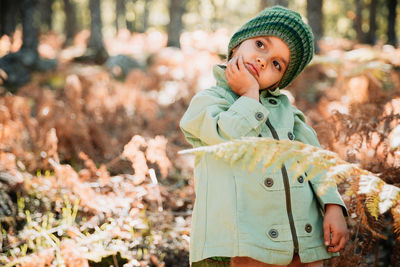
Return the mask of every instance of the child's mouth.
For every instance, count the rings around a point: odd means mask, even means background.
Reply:
[[[259,75],[258,71],[254,65],[250,63],[246,63],[247,68],[253,75],[258,77]]]

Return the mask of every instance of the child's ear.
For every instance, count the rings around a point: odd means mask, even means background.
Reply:
[[[232,58],[236,52],[238,48],[240,45],[240,44],[236,46],[237,47],[232,48],[231,53],[231,57],[229,58]]]
[[[236,51],[238,46],[234,47],[232,50],[232,54],[231,52],[232,56],[236,53]]]

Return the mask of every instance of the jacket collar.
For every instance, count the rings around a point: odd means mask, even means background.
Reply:
[[[214,65],[213,68],[213,73],[215,80],[216,78],[217,86],[222,87],[228,89],[230,89],[230,87],[226,79],[225,72],[226,66],[222,65]]]
[[[226,79],[225,72],[226,66],[222,65],[214,65],[213,70],[213,74],[217,82],[217,86],[222,87],[226,89],[231,89]],[[278,96],[281,94],[279,88],[276,88],[276,89],[272,91],[270,90],[260,90],[260,95],[264,98],[269,94],[274,96]]]

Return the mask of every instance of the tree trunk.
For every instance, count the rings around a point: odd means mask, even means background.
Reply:
[[[309,24],[312,29],[314,36],[314,43],[315,53],[319,53],[320,49],[319,48],[318,43],[321,39],[323,35],[323,15],[322,10],[323,0],[307,0],[307,14],[308,22]]]
[[[116,30],[118,33],[119,29],[123,29],[127,27],[126,16],[126,11],[125,0],[116,0],[116,18],[115,22]]]
[[[397,45],[398,40],[397,39],[395,25],[396,27],[396,17],[397,13],[396,12],[397,4],[397,0],[389,0],[387,1],[388,15],[388,29],[387,34],[388,40],[388,44],[390,44],[394,46],[398,46]]]
[[[38,51],[38,39],[37,35],[38,33],[34,23],[34,14],[37,1],[35,0],[18,0],[17,3],[22,22],[22,39],[23,43],[21,49],[15,53],[10,53],[1,58],[0,59],[0,68],[6,72],[7,78],[5,84],[11,92],[16,92],[18,86],[25,84],[30,80],[30,73],[35,70],[44,71],[51,69],[54,69],[57,63],[55,60],[46,60],[40,59]],[[14,15],[18,14],[16,11]]]
[[[9,35],[7,36],[12,36],[16,28],[16,20],[18,12],[18,3],[17,1],[9,0],[1,0],[0,3],[0,37],[4,34]]]
[[[169,13],[170,18],[170,22],[168,26],[168,41],[167,46],[180,47],[180,35],[183,28],[183,26],[182,17],[185,11],[185,8],[186,0],[170,0]]]
[[[23,38],[23,43],[21,48],[21,52],[22,51],[26,52],[25,58],[23,60],[26,65],[30,66],[34,64],[38,58],[38,39],[37,35],[38,33],[35,27],[34,22],[34,15],[36,0],[20,0],[20,11],[22,20]]]
[[[147,31],[149,22],[149,7],[151,0],[145,0],[144,6],[143,21],[143,27],[142,31],[145,32]]]
[[[52,5],[54,1],[55,0],[40,0],[40,14],[42,27],[41,27],[44,32],[49,31],[52,29]]]
[[[100,0],[89,0],[89,6],[91,18],[91,32],[90,37],[88,43],[88,48],[103,49],[104,47],[103,37],[102,32],[102,24],[101,13]]]
[[[70,0],[63,0],[64,4],[64,8],[65,16],[66,16],[64,28],[66,36],[66,40],[65,45],[67,45],[71,44],[77,32],[77,24],[76,11],[76,7],[74,2]]]
[[[134,8],[132,11],[132,5],[131,5],[129,10],[126,10],[126,14],[130,14],[128,13],[133,12],[135,14],[134,18],[134,20],[132,16],[126,16],[126,23],[127,27],[130,32],[135,32],[136,30],[135,20],[137,19],[136,12],[136,11]],[[124,0],[127,2],[125,3],[130,2],[134,4],[137,0]],[[127,6],[124,7],[127,8]]]
[[[376,14],[377,4],[377,0],[371,0],[369,8],[369,29],[368,34],[366,40],[368,44],[375,44],[376,38],[376,27],[377,29],[376,22]]]
[[[363,0],[355,0],[356,8],[356,15],[354,23],[355,28],[356,32],[356,36],[357,40],[359,43],[363,43],[364,41],[364,35],[362,29],[362,20]]]
[[[131,32],[135,32],[136,30],[134,22],[135,21],[127,20],[127,29]]]
[[[108,59],[108,54],[105,48],[103,40],[102,29],[101,8],[100,4],[100,0],[89,0],[89,6],[91,18],[91,32],[87,47],[87,50],[84,55],[75,59],[75,60],[83,62],[93,62],[97,64],[102,64]]]

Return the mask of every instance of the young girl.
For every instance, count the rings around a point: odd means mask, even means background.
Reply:
[[[315,193],[323,182],[321,176],[307,182],[305,178],[307,174],[293,178],[294,173],[286,169],[285,165],[290,165],[290,160],[276,172],[272,166],[264,172],[260,163],[251,173],[241,168],[241,164],[232,166],[228,163],[209,154],[196,157],[194,175],[195,181],[196,199],[193,212],[190,248],[190,263],[194,266],[323,266],[323,260],[338,255],[348,239],[347,225],[344,218],[348,213],[335,185],[320,196]],[[212,145],[246,136],[267,137],[278,139],[296,140],[313,145],[319,146],[315,131],[305,123],[305,116],[291,105],[287,97],[278,90],[287,86],[300,73],[313,57],[313,36],[310,28],[297,12],[278,6],[265,10],[243,25],[231,38],[228,49],[228,66],[215,66],[213,70],[217,83],[215,87],[196,93],[179,124],[188,142],[194,146]]]

